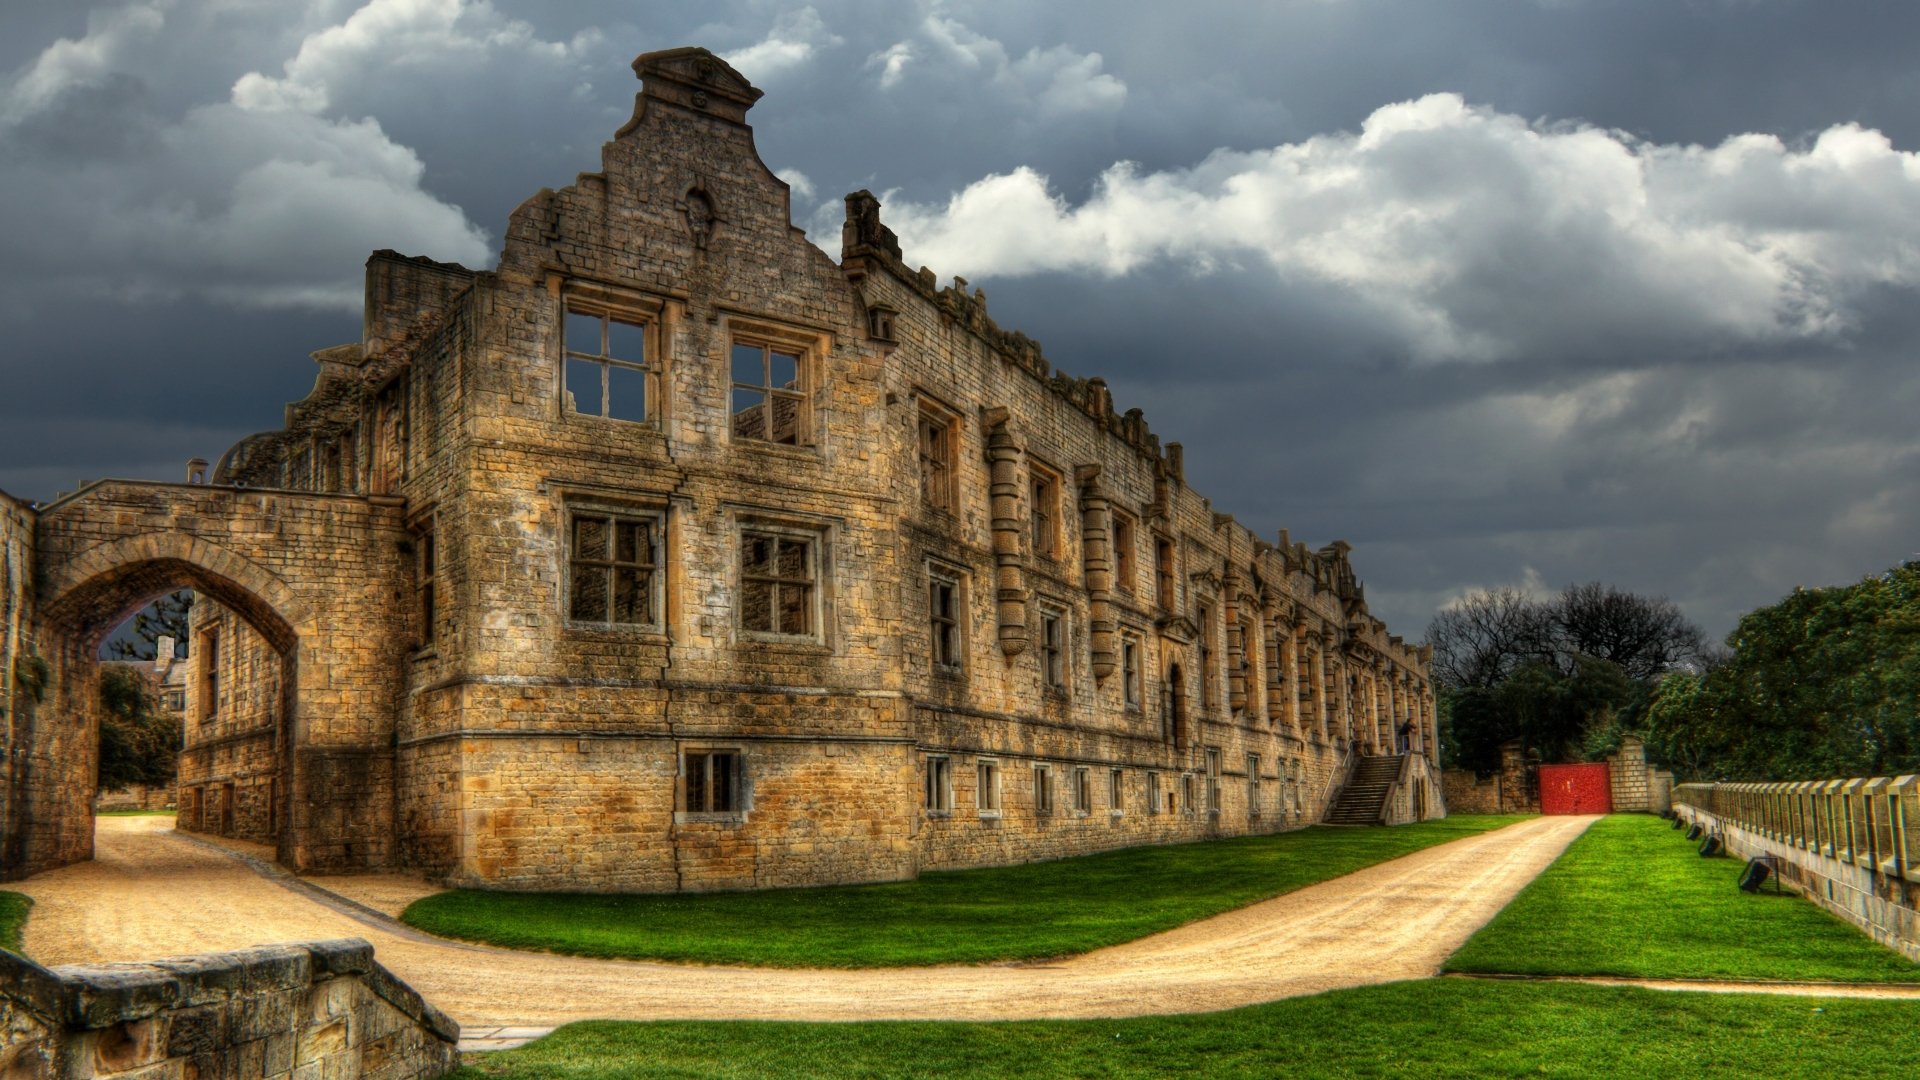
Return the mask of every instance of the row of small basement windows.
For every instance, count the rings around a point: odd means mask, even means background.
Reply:
[[[1205,749],[1205,773],[1180,772],[1178,792],[1163,786],[1163,772],[1147,770],[1139,804],[1148,815],[1184,813],[1193,815],[1200,807],[1198,799],[1204,797],[1206,810],[1217,814],[1222,809],[1221,750],[1211,747]],[[929,755],[924,762],[922,808],[931,816],[950,816],[955,809],[953,759],[945,755]],[[975,762],[975,809],[983,819],[1003,816],[1002,764],[998,759],[981,757]],[[1095,769],[1086,765],[1059,769],[1066,781],[1067,810],[1074,816],[1090,816],[1095,806]],[[1031,810],[1036,817],[1055,813],[1055,765],[1043,762],[1031,764]],[[1111,815],[1123,815],[1129,803],[1126,768],[1107,768],[1105,783],[1105,803]],[[1247,757],[1247,804],[1249,816],[1261,817],[1260,755],[1250,753]],[[1287,765],[1289,780],[1298,784],[1297,765]]]

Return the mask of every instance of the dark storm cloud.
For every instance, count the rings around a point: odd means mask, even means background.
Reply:
[[[1038,337],[1061,369],[1108,377],[1121,408],[1142,405],[1162,438],[1185,442],[1193,485],[1262,533],[1351,540],[1374,607],[1399,631],[1417,636],[1436,606],[1473,587],[1600,578],[1676,597],[1713,630],[1798,583],[1844,580],[1910,555],[1920,534],[1915,364],[1920,79],[1906,54],[1920,27],[1913,5],[1710,0],[1215,3],[709,4],[155,0],[79,11],[64,3],[10,9],[0,39],[0,218],[13,256],[0,269],[7,394],[0,396],[0,487],[43,497],[89,474],[176,476],[180,461],[267,425],[311,382],[307,351],[352,338],[364,252],[378,246],[485,265],[514,204],[598,166],[600,145],[630,112],[634,53],[691,42],[714,47],[769,93],[752,113],[763,158],[794,184],[796,219],[834,254],[843,191],[882,190],[909,257],[986,287],[996,319]]]

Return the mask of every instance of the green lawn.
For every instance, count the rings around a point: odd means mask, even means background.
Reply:
[[[1046,863],[924,874],[916,881],[879,885],[693,895],[587,895],[454,891],[417,901],[402,915],[405,921],[430,933],[515,947],[589,956],[777,966],[836,967],[908,966],[1054,957],[1129,941],[1443,843],[1513,823],[1517,817],[1457,817],[1395,828],[1314,828],[1276,835],[1128,849]]]
[[[30,897],[16,892],[0,890],[0,947],[17,953],[21,951],[22,934],[29,911],[33,903]]]
[[[1341,991],[1213,1014],[1098,1021],[987,1023],[582,1023],[517,1050],[473,1056],[462,1080],[675,1077],[880,1077],[946,1075],[973,1077],[1332,1077],[1365,1076],[1458,1077],[1808,1077],[1920,1075],[1920,1039],[1897,1036],[1920,1025],[1920,1005],[1903,1002],[1664,992],[1587,985],[1429,980]]]
[[[1789,892],[1748,895],[1735,888],[1745,860],[1699,857],[1697,846],[1656,816],[1620,814],[1602,819],[1447,962],[1448,971],[1646,977],[1885,982],[1920,982],[1920,966],[1875,943],[1862,932]]]

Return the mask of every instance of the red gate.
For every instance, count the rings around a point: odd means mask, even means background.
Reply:
[[[1539,766],[1539,784],[1541,812],[1547,815],[1595,814],[1611,813],[1611,797],[1608,765],[1604,763],[1544,765]]]

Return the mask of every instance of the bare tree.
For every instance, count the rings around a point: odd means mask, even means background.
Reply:
[[[1433,672],[1438,681],[1456,689],[1496,687],[1523,664],[1551,659],[1553,651],[1553,623],[1546,605],[1535,600],[1517,588],[1503,587],[1472,594],[1458,603],[1441,611],[1428,626],[1427,639],[1434,649]]]
[[[1669,599],[1643,597],[1596,582],[1568,586],[1550,607],[1557,653],[1564,657],[1585,656],[1610,661],[1635,680],[1651,680],[1683,664],[1696,662],[1702,657],[1703,633]]]

